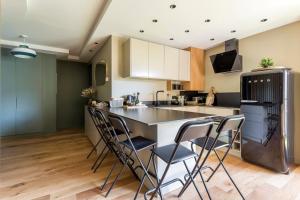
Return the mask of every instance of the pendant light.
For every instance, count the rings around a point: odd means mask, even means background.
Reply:
[[[23,38],[23,43],[25,44],[20,45],[19,46],[12,49],[10,53],[14,56],[20,58],[28,59],[33,58],[34,58],[38,55],[37,54],[34,50],[29,48],[29,46],[24,43],[26,42],[25,41],[28,36],[26,35],[21,35],[18,37]]]

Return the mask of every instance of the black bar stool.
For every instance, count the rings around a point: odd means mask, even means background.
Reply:
[[[194,171],[193,172],[193,178],[195,178],[198,173],[199,173],[202,178],[201,170],[205,168],[207,168],[211,169],[213,173],[212,173],[206,181],[207,182],[211,179],[220,166],[222,166],[224,170],[242,198],[243,199],[245,199],[241,192],[234,181],[230,175],[223,162],[227,156],[231,148],[233,143],[240,131],[245,119],[244,115],[234,115],[232,116],[224,117],[219,124],[216,130],[217,134],[216,137],[209,137],[208,139],[203,137],[192,140],[192,144],[196,145],[208,151],[207,156],[208,156],[211,150],[213,150],[217,157],[219,162],[216,168],[214,170],[210,167],[206,167],[200,166]],[[226,134],[230,133],[232,136],[227,138],[229,138],[229,142],[227,143],[220,140],[219,141],[221,133],[226,133]],[[182,189],[178,196],[179,197],[181,196],[190,184],[192,179],[189,178],[185,185]],[[219,155],[216,150],[217,150],[221,148],[227,148],[222,158]],[[208,190],[207,191],[207,192],[210,198],[210,196]],[[203,182],[205,186],[205,183],[203,179],[202,179]]]
[[[132,138],[130,137],[131,133],[127,126],[126,122],[120,117],[116,115],[109,115],[108,118],[113,128],[112,132],[114,135],[114,143],[118,150],[118,156],[121,161],[122,167],[113,182],[105,196],[107,197],[115,184],[117,182],[125,167],[128,166],[136,177],[137,176],[134,170],[132,170],[134,164],[129,164],[128,162],[134,159],[130,158],[134,155],[138,162],[138,166],[133,169],[143,169],[142,170],[145,175],[141,181],[143,183],[146,176],[154,187],[154,183],[150,176],[148,172],[150,165],[151,159],[147,162],[146,168],[139,157],[138,153],[142,151],[151,148],[155,148],[156,142],[148,139],[141,136],[137,136]],[[118,162],[115,162],[104,183],[100,189],[103,189],[111,175],[116,166]],[[126,140],[120,140],[118,135],[117,135],[115,130],[121,130],[124,134],[126,136]],[[138,193],[141,187],[140,185],[134,199],[136,199]]]
[[[105,144],[106,145],[102,151],[99,155],[98,159],[97,159],[98,164],[94,166],[94,174],[96,171],[101,165],[104,160],[108,155],[110,153],[115,153],[118,159],[118,156],[116,148],[113,142],[113,138],[114,136],[111,132],[113,129],[110,123],[105,116],[102,111],[98,110],[96,110],[95,113],[96,117],[100,123],[101,125],[101,130],[100,132],[102,136],[103,140]],[[115,132],[117,136],[123,135],[124,133],[124,132],[118,129],[116,129]],[[100,162],[98,162],[98,160],[101,158]],[[102,158],[100,157],[103,155],[104,155]],[[105,154],[104,152],[105,150]]]
[[[96,144],[97,145],[94,145],[92,149],[88,155],[87,158],[88,159],[94,151],[95,152],[97,153],[97,148],[101,142],[101,141],[105,142],[103,141],[102,130],[102,124],[97,117],[95,112],[96,112],[95,108],[93,108],[89,106],[88,108],[87,108],[93,122],[93,123],[95,126],[99,134],[99,138],[100,137]],[[101,157],[103,153],[103,150],[98,156],[91,169],[95,169],[94,168],[98,161]]]
[[[186,163],[187,160],[192,159],[199,158],[196,161],[193,172],[201,160],[202,155],[204,151],[202,151],[200,155],[197,154],[191,150],[183,146],[182,143],[188,141],[201,137],[205,137],[207,142],[213,126],[213,122],[210,120],[199,120],[197,121],[192,121],[184,123],[180,128],[175,139],[175,144],[172,144],[157,148],[153,149],[151,156],[152,159],[156,156],[162,160],[167,163],[165,170],[156,188],[149,190],[144,194],[144,198],[147,199],[147,195],[153,192],[150,200],[151,200],[160,189],[177,181],[184,185],[184,183],[181,179],[177,178],[174,179],[165,183],[163,183],[167,173],[171,165],[181,162],[183,163],[189,176],[192,177],[192,174],[188,167]],[[203,199],[195,183],[193,177],[191,179],[198,194],[201,199]]]
[[[107,133],[107,129],[109,129],[109,125],[107,120],[101,111],[96,109],[92,107],[88,107],[88,111],[90,114],[93,122],[98,132],[100,137],[97,143],[93,147],[89,154],[88,154],[87,158],[89,158],[92,153],[95,152],[97,153],[97,148],[101,143],[101,141],[105,145],[96,159],[94,163],[91,168],[93,170],[94,174],[98,168],[99,168],[106,157],[107,157],[108,153],[113,151],[113,149],[110,142],[111,138],[110,134]],[[116,133],[119,135],[125,134],[121,131],[117,130]]]
[[[87,109],[94,124],[98,131],[99,132],[98,128],[99,128],[97,125],[94,112],[94,108],[88,107]],[[96,153],[96,149],[98,145],[99,145],[102,140],[102,137],[100,133],[99,136],[100,134],[100,138],[96,144],[97,145],[94,145],[92,149],[88,155],[87,158],[88,159],[95,150]]]

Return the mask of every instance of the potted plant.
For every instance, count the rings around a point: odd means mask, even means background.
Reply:
[[[263,58],[260,63],[260,66],[264,68],[267,68],[274,65],[274,63],[271,58]]]
[[[88,103],[89,105],[91,104],[94,97],[96,90],[95,92],[94,88],[90,87],[91,88],[86,88],[82,90],[81,95],[82,97],[87,98],[89,99]]]

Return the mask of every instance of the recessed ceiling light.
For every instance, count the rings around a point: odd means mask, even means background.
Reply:
[[[210,38],[210,41],[214,41],[215,39],[214,38]]]
[[[142,33],[144,33],[144,30],[141,29],[139,32]]]
[[[229,32],[234,33],[236,32],[236,30],[232,30]]]
[[[157,23],[159,21],[157,19],[153,19],[152,22]]]
[[[176,5],[175,4],[171,4],[170,7],[171,9],[175,9],[176,7]]]
[[[203,22],[208,23],[212,20],[208,19],[204,19],[206,20]]]
[[[169,40],[174,40],[174,38],[170,38]]]
[[[265,22],[269,19],[266,18],[264,18],[259,21],[264,22]]]
[[[187,30],[185,30],[185,33],[189,33],[190,32],[187,28]]]

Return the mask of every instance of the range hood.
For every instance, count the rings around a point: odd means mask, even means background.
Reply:
[[[234,39],[229,40],[225,41],[225,52],[218,54],[217,54],[210,56],[210,58],[215,73],[228,73],[232,72],[241,71],[242,69],[242,57],[239,53],[238,44],[238,40],[234,38]]]

